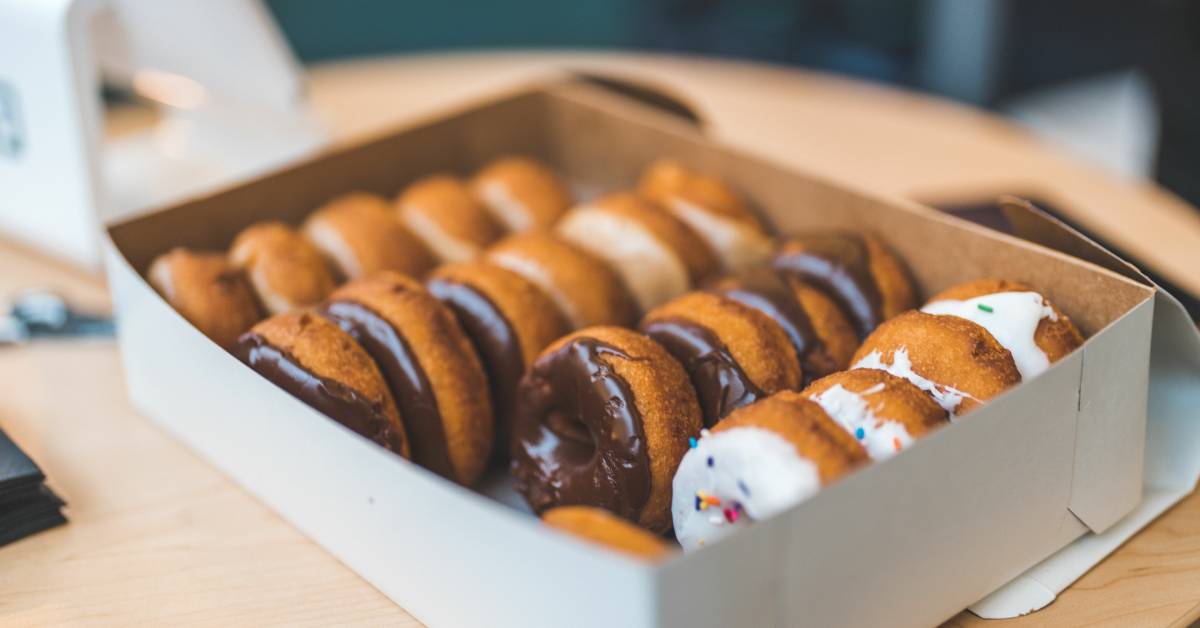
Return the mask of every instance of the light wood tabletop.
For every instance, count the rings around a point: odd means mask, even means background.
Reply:
[[[119,355],[112,341],[39,342],[25,347],[0,349],[0,425],[47,471],[52,487],[69,502],[69,524],[0,549],[0,625],[94,624],[299,625],[415,625],[419,623],[217,471],[136,412],[126,399]],[[662,84],[699,110],[707,132],[739,146],[839,179],[921,199],[979,199],[995,193],[1037,191],[1081,224],[1143,260],[1176,283],[1200,295],[1200,275],[1196,275],[1200,213],[1152,184],[1120,178],[1066,155],[1003,121],[967,108],[898,91],[788,69],[698,59],[564,53],[555,55],[514,53],[370,60],[313,68],[310,81],[311,103],[338,141],[345,141],[481,91],[561,68],[613,73]],[[1101,625],[1183,626],[1200,617],[1200,497],[1192,496],[1164,515],[1067,590],[1047,609],[1018,620],[989,623],[963,612],[949,626]],[[13,243],[0,241],[0,297],[31,286],[56,288],[82,307],[105,309],[110,305],[102,278],[59,263]]]

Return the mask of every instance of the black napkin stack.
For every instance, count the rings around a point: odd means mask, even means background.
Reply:
[[[29,535],[67,522],[61,511],[64,502],[44,485],[45,476],[32,460],[23,452],[0,429],[0,547]]]

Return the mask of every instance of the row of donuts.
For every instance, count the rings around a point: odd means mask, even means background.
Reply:
[[[511,468],[517,488],[536,512],[553,513],[564,507],[603,510],[613,515],[574,513],[591,524],[580,533],[621,549],[623,539],[645,550],[648,541],[629,522],[657,535],[671,529],[685,550],[698,548],[740,526],[782,511],[869,460],[886,458],[1019,382],[1035,376],[1084,341],[1070,319],[1038,293],[1017,282],[987,279],[965,283],[936,295],[923,307],[887,319],[868,335],[844,370],[819,378],[800,391],[797,354],[783,329],[778,282],[758,277],[754,281],[725,279],[705,292],[692,292],[651,311],[635,331],[603,327],[580,330],[548,347],[521,382]],[[795,272],[796,241],[782,246],[773,266]],[[593,536],[598,519],[606,522],[603,537]],[[730,285],[739,288],[738,300],[728,297]],[[905,277],[888,273],[884,281]]]
[[[228,253],[174,249],[151,263],[147,278],[169,303],[201,331],[293,395],[392,450],[459,482],[470,485],[478,478],[492,448],[492,430],[499,429],[499,458],[507,454],[507,429],[518,378],[541,349],[573,328],[590,324],[633,324],[639,310],[626,285],[661,285],[656,264],[624,264],[628,280],[613,269],[621,255],[602,258],[543,227],[564,212],[570,201],[564,185],[550,169],[527,158],[507,157],[488,165],[468,183],[442,174],[423,179],[403,190],[392,209],[383,199],[362,193],[337,198],[313,212],[298,231],[281,223],[254,223],[237,235]],[[620,249],[633,258],[659,246],[659,257],[689,259],[697,269],[680,281],[666,282],[668,289],[681,293],[716,266],[705,243],[671,213],[633,193],[616,194],[568,212],[564,226],[619,221],[618,227],[643,234],[640,250]],[[665,160],[648,167],[641,185],[666,201],[677,187],[681,198],[712,198],[726,214],[733,214],[733,195],[714,193],[720,184]],[[430,273],[429,250],[443,261],[475,256],[498,231],[485,225],[501,221],[510,229],[530,228],[491,244],[484,259],[447,262]],[[621,235],[609,228],[614,247],[620,248]],[[425,288],[407,277],[427,277]]]

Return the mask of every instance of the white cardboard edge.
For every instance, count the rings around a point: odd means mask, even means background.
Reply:
[[[969,607],[970,611],[985,619],[1011,618],[1034,612],[1052,603],[1060,593],[1157,517],[1192,492],[1200,479],[1200,334],[1179,301],[1159,288],[1155,296],[1148,390],[1142,500],[1135,509],[1102,534],[1086,534],[1012,581]]]

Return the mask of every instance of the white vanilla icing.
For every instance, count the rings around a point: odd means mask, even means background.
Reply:
[[[677,252],[657,238],[635,219],[598,208],[585,206],[571,211],[557,225],[558,232],[566,239],[610,263],[629,288],[641,310],[646,311],[687,291],[691,284],[687,268]]]
[[[534,284],[553,300],[567,318],[573,329],[587,326],[582,313],[572,300],[557,285],[551,272],[536,262],[518,253],[506,252],[488,252],[487,261],[520,275],[529,282]]]
[[[900,347],[893,352],[891,364],[883,362],[882,355],[877,349],[873,351],[853,365],[850,369],[869,368],[883,370],[893,375],[904,378],[923,390],[931,394],[937,403],[950,414],[951,421],[956,418],[956,410],[964,399],[978,399],[967,393],[948,385],[938,383],[928,379],[914,371],[906,348]]]
[[[911,444],[913,440],[907,430],[901,423],[876,415],[872,410],[866,396],[881,391],[884,387],[880,384],[859,393],[848,390],[839,384],[830,387],[819,394],[811,396],[840,426],[854,436],[864,447],[872,459],[881,460],[890,457]]]
[[[733,272],[739,272],[758,266],[770,258],[773,248],[773,241],[760,230],[751,224],[727,218],[681,199],[675,198],[670,208],[675,216],[694,230],[717,254],[724,269]]]
[[[711,434],[704,432],[682,459],[673,481],[672,515],[676,537],[685,551],[691,551],[710,543],[739,527],[781,512],[818,492],[820,488],[819,472],[815,463],[801,456],[790,442],[770,430],[756,427],[740,427]]]
[[[933,302],[923,307],[922,311],[930,314],[955,316],[969,320],[982,326],[1004,347],[1010,351],[1023,380],[1033,377],[1047,369],[1049,365],[1048,357],[1035,343],[1035,333],[1041,319],[1057,320],[1057,315],[1041,295],[1035,292],[1001,292],[976,297],[962,301],[948,300]]]
[[[527,207],[515,197],[507,184],[500,181],[488,181],[479,187],[478,192],[486,208],[510,231],[514,233],[524,231],[534,226],[534,221]]]
[[[455,237],[446,231],[438,222],[422,212],[416,211],[406,211],[401,214],[402,220],[409,229],[420,238],[442,263],[464,262],[475,258],[480,254],[480,248],[474,244]]]

